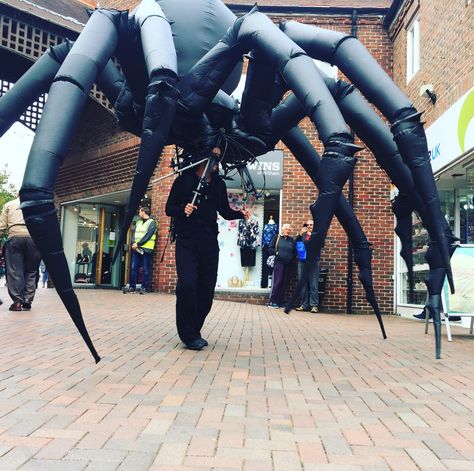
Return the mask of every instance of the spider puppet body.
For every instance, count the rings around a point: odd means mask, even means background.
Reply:
[[[131,12],[96,8],[75,44],[68,42],[50,48],[0,101],[0,136],[40,94],[48,91],[48,99],[32,145],[20,194],[25,221],[32,237],[39,248],[58,293],[96,360],[100,360],[87,332],[69,274],[54,203],[54,186],[58,170],[67,153],[71,138],[94,81],[113,105],[121,127],[142,138],[124,228],[128,228],[144,194],[165,145],[174,144],[180,147],[185,160],[209,157],[211,149],[218,145],[222,150],[221,163],[224,169],[244,169],[246,164],[270,150],[281,138],[319,188],[318,198],[311,208],[315,223],[308,253],[309,262],[319,257],[332,217],[336,215],[352,242],[360,279],[385,335],[372,283],[370,244],[341,190],[355,166],[358,147],[354,143],[348,124],[373,153],[377,161],[400,191],[392,209],[397,217],[396,231],[402,241],[402,252],[411,273],[411,212],[417,211],[431,238],[428,260],[430,265],[429,300],[427,307],[432,310],[439,331],[441,286],[447,274],[453,291],[450,263],[454,238],[442,214],[428,155],[426,140],[419,113],[357,39],[345,34],[291,21],[276,25],[256,7],[238,19],[220,0],[144,0]],[[324,147],[323,159],[318,155],[297,125],[306,115],[313,122]],[[323,77],[312,58],[334,64],[352,81],[353,85]],[[249,59],[245,88],[240,106],[229,96],[239,82],[244,53]],[[391,129],[379,118],[362,95],[374,104],[391,124]],[[117,58],[120,70],[111,58]],[[439,334],[436,351],[439,357]]]

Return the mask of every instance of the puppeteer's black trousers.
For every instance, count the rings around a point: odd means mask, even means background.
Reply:
[[[186,344],[201,338],[201,330],[205,320],[212,306],[217,276],[219,253],[217,238],[183,238],[177,237],[175,250],[176,266],[178,279],[176,289],[176,321],[179,338]]]

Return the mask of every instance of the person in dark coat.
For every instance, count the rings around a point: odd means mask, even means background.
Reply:
[[[7,231],[8,235],[8,241],[5,248],[7,281],[8,292],[13,302],[9,308],[10,311],[30,311],[37,287],[36,279],[41,258],[40,252],[34,243],[25,224],[20,206],[20,200],[17,198],[5,204],[0,215],[0,235]]]
[[[275,255],[272,280],[272,288],[268,306],[272,308],[277,308],[283,306],[285,290],[288,283],[289,269],[292,261],[295,255],[295,240],[289,235],[291,232],[291,224],[284,224],[282,227],[282,234],[275,236],[270,244],[269,249],[270,255]]]
[[[307,281],[303,286],[300,294],[301,298],[301,305],[296,308],[297,311],[308,311],[312,313],[316,313],[319,312],[319,295],[318,290],[319,268],[319,258],[315,263],[311,263],[309,268]],[[298,280],[300,280],[302,276],[304,267],[307,262],[306,257],[308,243],[309,244],[313,227],[313,220],[309,219],[303,226],[301,231],[296,240],[296,244],[301,243],[304,245],[304,260],[298,255]]]
[[[185,172],[174,181],[166,205],[166,215],[175,218],[174,224],[176,239],[175,256],[177,273],[176,300],[176,322],[178,335],[188,349],[200,350],[209,344],[201,335],[203,324],[212,306],[217,276],[219,255],[217,213],[227,220],[249,218],[250,214],[248,210],[235,211],[230,208],[225,184],[218,174],[218,165],[214,166],[205,186],[195,204],[191,203],[194,193],[205,170],[206,162],[204,162],[195,170]],[[211,151],[218,159],[222,151],[217,147]]]

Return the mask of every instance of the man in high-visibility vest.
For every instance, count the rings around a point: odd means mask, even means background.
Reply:
[[[132,236],[131,268],[130,285],[122,290],[125,293],[132,293],[136,292],[136,286],[138,278],[138,271],[141,266],[143,269],[143,279],[141,284],[141,288],[138,292],[142,295],[149,290],[149,282],[151,261],[156,239],[156,221],[150,216],[151,212],[149,207],[144,206],[139,208],[139,215],[140,219],[136,222]]]

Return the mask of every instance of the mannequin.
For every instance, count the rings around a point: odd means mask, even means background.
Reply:
[[[265,224],[262,233],[262,271],[261,288],[268,288],[268,279],[271,274],[272,276],[272,269],[267,266],[266,263],[268,256],[269,256],[268,247],[273,238],[278,232],[279,226],[270,214],[267,224]]]

